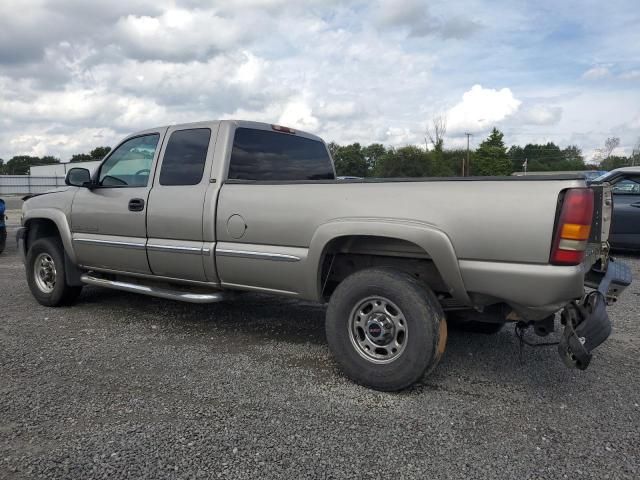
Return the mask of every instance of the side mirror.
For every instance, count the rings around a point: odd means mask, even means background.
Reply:
[[[91,183],[91,178],[89,170],[85,168],[80,168],[76,167],[69,170],[67,173],[65,180],[65,184],[71,186],[84,187],[88,187]]]

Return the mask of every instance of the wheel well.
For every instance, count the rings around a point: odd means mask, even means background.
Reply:
[[[405,240],[389,237],[362,235],[354,235],[335,238],[329,242],[325,248],[321,262],[320,275],[320,282],[323,298],[328,299],[340,282],[353,273],[366,268],[377,267],[388,267],[408,273],[417,278],[428,286],[435,292],[447,292],[448,288],[433,261],[427,252],[416,244]]]
[[[56,224],[51,219],[45,219],[39,218],[27,221],[25,225],[27,228],[27,233],[25,249],[27,251],[32,243],[39,238],[48,237],[56,237],[60,238],[60,233]]]

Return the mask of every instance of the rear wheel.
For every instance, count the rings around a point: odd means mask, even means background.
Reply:
[[[379,390],[396,391],[412,385],[430,372],[438,363],[446,345],[446,320],[435,295],[426,287],[411,276],[399,271],[375,268],[363,270],[353,274],[340,283],[332,295],[326,317],[326,333],[330,349],[347,376],[359,383]]]
[[[72,303],[76,300],[82,290],[82,286],[71,286],[66,283],[64,256],[64,251],[60,241],[55,238],[49,237],[36,240],[29,248],[26,259],[27,279],[31,292],[38,302],[43,305],[55,307]]]

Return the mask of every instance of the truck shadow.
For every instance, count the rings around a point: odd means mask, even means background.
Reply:
[[[261,356],[262,360],[282,363],[285,368],[290,365],[302,366],[323,375],[343,377],[327,349],[324,328],[325,307],[317,304],[252,293],[242,294],[231,301],[207,305],[188,304],[95,288],[86,288],[77,306],[97,311],[104,309],[110,312],[112,319],[115,312],[131,321],[153,324],[163,331],[167,342],[188,342],[206,345],[213,336],[222,336],[233,353],[250,351]],[[579,373],[566,369],[559,359],[555,347],[534,348],[521,346],[513,331],[513,324],[507,324],[499,334],[487,335],[453,330],[449,332],[446,352],[439,366],[423,385],[409,389],[409,393],[424,390],[455,389],[455,382],[464,381],[465,386],[462,390],[470,395],[479,395],[472,385],[503,384],[513,388],[537,389],[541,392],[562,386],[571,389],[571,379],[579,377]],[[274,342],[284,344],[281,357],[272,357],[265,353]],[[301,349],[285,347],[308,343],[318,354],[300,353]],[[549,341],[557,338],[557,332],[542,340],[529,333],[529,341]]]

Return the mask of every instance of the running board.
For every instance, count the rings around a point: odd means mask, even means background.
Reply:
[[[92,276],[84,273],[81,277],[82,282],[90,285],[109,288],[123,291],[142,294],[167,299],[175,300],[192,303],[198,303],[202,304],[219,302],[225,299],[224,292],[200,293],[192,293],[155,287],[133,283],[111,280]]]

